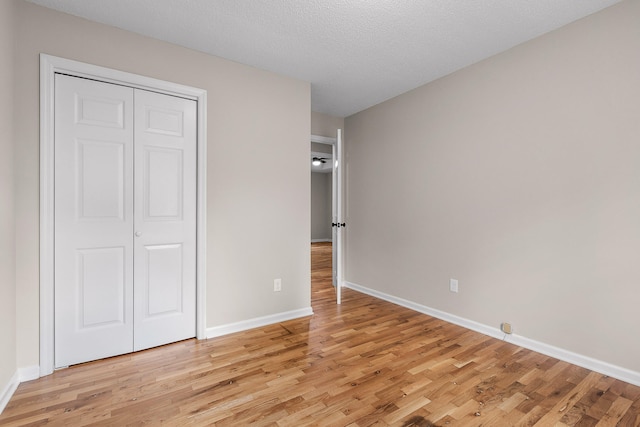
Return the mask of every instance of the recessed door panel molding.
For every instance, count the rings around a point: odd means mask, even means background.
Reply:
[[[108,326],[115,324],[120,325],[125,323],[126,302],[125,297],[126,284],[125,273],[125,248],[120,246],[115,248],[106,248],[84,249],[77,251],[78,283],[77,293],[79,306],[77,324],[78,329],[85,329]]]
[[[123,100],[111,98],[88,95],[84,93],[76,93],[75,98],[76,124],[82,124],[92,126],[112,127],[117,128],[124,129],[125,123],[125,104]]]
[[[183,313],[183,264],[182,245],[177,243],[172,245],[160,245],[146,246],[146,260],[147,280],[144,285],[145,298],[148,303],[144,319],[156,316],[164,316]]]
[[[184,115],[181,110],[163,109],[158,107],[146,106],[145,109],[145,115],[146,119],[145,128],[147,132],[179,137],[183,137],[184,121]]]
[[[182,220],[183,196],[183,150],[146,146],[144,150],[144,186],[145,204],[144,208],[145,220]]]
[[[78,210],[78,219],[83,220],[124,220],[125,194],[125,147],[122,142],[100,141],[78,139],[76,143],[77,171],[77,187],[76,191]]]

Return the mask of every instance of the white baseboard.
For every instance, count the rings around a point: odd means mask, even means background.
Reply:
[[[18,386],[20,384],[18,371],[16,371],[12,377],[6,385],[2,389],[0,396],[0,414],[1,414],[10,400]]]
[[[240,332],[285,321],[313,315],[312,307],[308,307],[302,309],[294,310],[246,320],[229,324],[207,328],[206,333],[206,337],[209,338],[217,337],[237,332]]]
[[[28,381],[36,379],[40,377],[40,369],[39,365],[32,365],[34,366],[19,368],[18,373],[19,381],[22,382]]]
[[[640,373],[623,367],[576,353],[522,336],[516,334],[506,335],[499,329],[426,306],[349,282],[344,281],[344,286],[357,291],[440,319],[492,337],[509,342],[515,345],[547,355],[564,361],[626,382],[640,387]]]
[[[311,243],[328,242],[332,242],[332,239],[311,239]]]
[[[0,393],[0,414],[1,414],[15,392],[20,383],[23,382],[39,378],[39,366],[34,366],[23,368],[19,368],[13,375],[9,382],[2,389]]]

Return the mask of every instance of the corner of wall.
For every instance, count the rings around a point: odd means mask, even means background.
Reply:
[[[19,379],[19,375],[17,370],[12,376],[8,383],[3,386],[0,395],[0,414],[2,413],[12,397],[20,383]]]

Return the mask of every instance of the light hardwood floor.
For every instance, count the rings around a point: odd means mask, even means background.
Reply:
[[[204,341],[190,340],[146,351],[71,367],[40,379],[21,384],[0,418],[0,426],[46,425],[134,425],[307,426],[390,426],[640,426],[640,388],[602,375],[347,289],[341,306],[335,305],[334,289],[330,284],[330,244],[313,244],[312,249],[312,295],[314,316]]]

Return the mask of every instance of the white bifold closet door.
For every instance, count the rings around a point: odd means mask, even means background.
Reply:
[[[55,84],[55,331],[55,366],[60,367],[144,349],[195,336],[196,312],[196,101],[138,89],[57,74]]]

